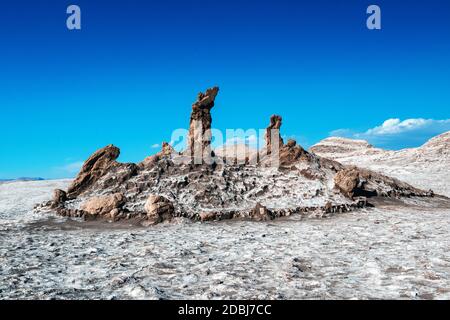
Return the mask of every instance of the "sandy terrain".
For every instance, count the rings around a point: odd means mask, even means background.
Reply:
[[[38,215],[31,211],[34,204],[49,199],[54,188],[67,188],[69,181],[41,181],[37,182],[14,182],[0,184],[0,299],[176,299],[180,298],[231,299],[249,298],[288,299],[370,299],[374,298],[413,299],[450,299],[450,206],[448,202],[435,200],[431,203],[410,199],[406,205],[392,202],[378,204],[377,208],[339,215],[328,219],[304,219],[294,216],[267,223],[232,221],[200,224],[180,220],[174,224],[163,224],[148,228],[120,224],[69,222],[63,218]]]

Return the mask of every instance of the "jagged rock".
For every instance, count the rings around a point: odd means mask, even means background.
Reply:
[[[296,141],[292,139],[288,140],[287,144],[284,144],[279,131],[281,127],[282,123],[282,117],[275,115],[273,115],[270,120],[270,124],[266,130],[266,148],[266,154],[272,156],[269,158],[265,158],[262,162],[262,164],[269,164],[274,165],[277,163],[282,166],[287,167],[291,166],[298,161],[303,160],[309,161],[313,158],[308,152],[299,145],[298,145]],[[278,159],[272,157],[276,156],[273,152],[277,150],[277,144],[278,146]],[[277,139],[278,141],[272,140]]]
[[[355,197],[371,197],[376,196],[380,193],[382,193],[381,189],[383,186],[378,184],[374,185],[378,190],[369,188],[368,185],[374,182],[383,181],[383,185],[388,189],[388,196],[391,197],[392,193],[405,196],[415,194],[415,191],[420,191],[412,187],[397,180],[366,170],[355,167],[349,167],[341,170],[337,173],[334,179],[335,187],[347,197],[351,199]]]
[[[158,155],[161,156],[170,156],[176,152],[172,146],[168,143],[167,142],[163,142],[162,145],[162,149]]]
[[[110,214],[113,210],[121,208],[125,203],[126,199],[122,193],[116,193],[111,195],[94,197],[89,199],[81,205],[81,210],[90,214],[91,215],[101,215]],[[118,211],[113,211],[116,212]]]
[[[277,143],[279,148],[283,146],[284,143],[282,138],[280,134],[280,130],[282,123],[282,117],[277,115],[272,115],[270,119],[270,123],[268,127],[266,129],[265,142],[266,140],[266,151],[269,156],[273,152],[272,148],[276,148],[277,147],[272,144]],[[273,139],[277,139],[279,141],[273,141]]]
[[[164,197],[163,196],[151,194],[148,198],[145,204],[144,208],[147,214],[147,219],[157,222],[161,222],[167,220],[171,220],[174,216],[174,207],[171,201]]]
[[[219,91],[218,87],[209,88],[205,93],[199,93],[197,100],[192,106],[188,139],[188,145],[187,152],[189,156],[198,158],[206,155],[210,155],[211,131],[212,118],[210,112],[214,105],[215,99]]]
[[[159,155],[157,154],[150,156],[144,159],[144,161],[139,165],[144,168],[150,168],[155,166],[156,164],[160,159]]]
[[[262,221],[273,220],[273,215],[271,211],[269,210],[264,206],[259,203],[257,203],[255,207],[255,208],[250,211],[250,218],[253,220],[258,221]]]
[[[66,202],[67,198],[67,193],[64,191],[59,189],[55,189],[57,190],[54,190],[53,201],[51,205],[53,209],[62,205]]]
[[[59,192],[55,199],[36,209],[41,212],[50,209],[62,215],[94,219],[100,214],[115,220],[141,216],[144,223],[149,225],[176,217],[182,217],[198,221],[219,220],[238,218],[251,218],[255,220],[268,220],[296,213],[316,213],[320,216],[357,209],[365,204],[360,201],[355,203],[354,198],[362,196],[369,198],[376,195],[384,195],[388,197],[432,196],[433,192],[425,192],[400,181],[371,171],[357,168],[349,168],[335,161],[319,157],[306,151],[293,140],[289,140],[285,145],[278,130],[275,135],[267,135],[272,129],[279,130],[283,122],[280,116],[272,116],[270,124],[266,131],[267,146],[270,151],[278,143],[277,156],[264,154],[261,150],[261,159],[256,153],[257,162],[246,165],[216,162],[217,166],[209,165],[197,165],[187,153],[177,154],[168,143],[163,143],[161,151],[138,165],[116,163],[120,150],[111,145],[96,152],[87,160],[77,178],[69,189],[67,202],[63,206],[63,193]],[[198,101],[192,106],[190,139],[193,143],[198,138],[193,130],[195,120],[202,120],[201,132],[208,131],[211,126],[211,110],[219,88],[213,88],[199,95]],[[102,198],[98,199],[98,194],[109,195],[120,194],[119,199]],[[210,141],[200,141],[200,148],[210,148]],[[187,162],[176,162],[177,157],[187,158]],[[158,194],[170,194],[170,201],[163,197]],[[275,157],[279,165],[270,165]],[[254,210],[248,209],[258,202]],[[193,150],[191,142],[187,151]],[[274,209],[269,210],[260,203]],[[86,203],[81,200],[90,199]],[[57,207],[51,208],[54,203]]]
[[[299,145],[297,143],[295,140],[290,139],[287,144],[280,147],[280,152],[279,156],[280,160],[280,165],[284,166],[288,166],[293,164],[298,161],[303,160],[307,161],[311,160],[311,155],[304,149]]]
[[[107,146],[97,151],[92,155],[89,158],[84,164],[81,170],[76,178],[68,189],[67,194],[69,198],[75,198],[79,195],[85,191],[95,183],[99,178],[108,173],[111,168],[118,162],[114,161],[119,157],[120,153],[120,149],[112,145]]]
[[[347,168],[342,170],[337,173],[334,179],[335,185],[343,194],[349,198],[353,198],[354,194],[357,189],[362,187],[362,183],[360,180],[360,172],[355,168]]]
[[[295,140],[291,139],[289,139],[286,145],[288,148],[294,148],[297,144],[297,142]]]

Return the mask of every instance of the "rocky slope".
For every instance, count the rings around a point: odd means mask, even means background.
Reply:
[[[436,193],[450,196],[449,190],[450,178],[450,132],[446,132],[431,139],[421,147],[392,151],[385,150],[373,147],[367,141],[333,137],[328,138],[311,147],[311,151],[320,156],[335,160],[348,165],[356,165],[360,167],[369,169],[399,178],[417,187],[425,189],[431,188]]]
[[[67,191],[55,190],[54,199],[37,207],[38,212],[52,210],[63,216],[83,217],[89,219],[105,218],[114,221],[133,218],[139,219],[145,226],[178,217],[183,217],[195,220],[219,220],[236,218],[258,220],[268,220],[296,213],[319,216],[349,211],[365,206],[368,198],[376,196],[393,197],[430,196],[434,194],[413,187],[399,180],[364,169],[349,167],[306,151],[293,140],[284,142],[280,134],[283,119],[277,115],[272,116],[265,135],[266,145],[256,156],[223,160],[210,147],[212,118],[211,113],[219,88],[212,88],[200,94],[192,106],[187,150],[181,153],[176,152],[165,142],[161,151],[138,164],[116,162],[121,151],[112,144],[95,152],[84,164],[80,172]]]

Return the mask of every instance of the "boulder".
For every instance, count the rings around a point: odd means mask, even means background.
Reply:
[[[81,210],[91,215],[104,215],[112,213],[115,215],[117,215],[119,209],[121,209],[126,202],[126,199],[123,194],[119,193],[109,195],[94,197],[89,199],[81,205]]]
[[[344,195],[352,199],[354,190],[355,190],[359,183],[359,173],[357,170],[353,169],[343,169],[337,173],[334,179],[335,187],[341,191]]]
[[[174,216],[174,207],[171,201],[164,197],[163,196],[151,194],[148,198],[145,204],[144,209],[147,214],[147,218],[156,222],[161,222],[167,220],[171,220]]]
[[[112,145],[109,145],[97,151],[92,155],[88,159],[83,165],[81,170],[76,178],[68,189],[67,194],[69,198],[75,198],[91,187],[98,179],[107,173],[113,167],[117,165],[116,159],[120,156],[120,149]]]
[[[67,198],[67,193],[64,191],[59,189],[55,189],[57,190],[54,190],[52,206],[52,208],[55,208],[61,206],[66,202]]]
[[[364,180],[360,180],[360,173],[358,169],[354,168],[346,168],[339,171],[336,175],[334,179],[335,187],[343,193],[347,197],[352,199],[354,197],[357,190],[363,188]]]
[[[250,217],[252,220],[261,221],[265,221],[272,220],[275,218],[274,217],[271,211],[269,210],[264,206],[259,203],[257,203],[255,207],[255,208],[250,211]]]

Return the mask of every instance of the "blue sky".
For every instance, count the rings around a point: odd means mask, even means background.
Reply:
[[[47,178],[71,177],[75,174],[81,162],[97,149],[111,143],[122,149],[120,160],[137,162],[158,150],[152,146],[171,139],[173,129],[187,128],[191,104],[199,91],[216,84],[221,88],[213,114],[213,127],[223,130],[230,128],[265,128],[271,114],[278,113],[284,117],[283,132],[308,147],[332,134],[365,138],[378,146],[395,149],[418,146],[433,135],[450,130],[450,2],[446,0],[410,1],[324,1],[188,0],[140,1],[63,1],[59,0],[27,1],[18,0],[2,3],[0,10],[0,151],[0,178],[39,176]],[[66,27],[66,7],[71,4],[80,5],[82,13],[82,31],[69,31]],[[380,5],[382,12],[382,30],[369,31],[366,27],[366,8],[371,4]],[[390,129],[379,130],[386,121]]]

